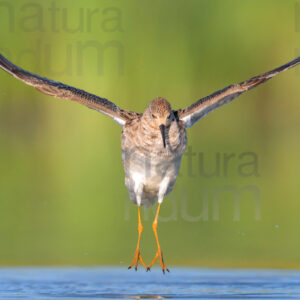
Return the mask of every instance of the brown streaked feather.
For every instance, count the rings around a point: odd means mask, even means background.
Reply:
[[[294,60],[284,65],[266,73],[254,77],[248,80],[235,85],[231,85],[210,95],[199,100],[185,109],[181,109],[177,111],[178,117],[180,120],[184,121],[186,127],[190,127],[196,122],[210,112],[219,107],[230,102],[245,92],[252,89],[270,79],[276,75],[297,65],[300,63],[300,56]]]
[[[72,87],[67,85],[60,82],[53,81],[47,78],[38,76],[38,75],[31,73],[20,68],[12,63],[0,54],[0,67],[4,70],[20,80],[31,86],[35,87],[37,90],[45,94],[53,96],[58,98],[75,101],[100,112],[113,118],[118,123],[123,125],[127,122],[139,115],[137,113],[120,109],[120,108],[113,103],[108,100],[89,93],[83,90]]]

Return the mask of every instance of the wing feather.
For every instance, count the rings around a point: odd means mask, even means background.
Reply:
[[[39,91],[45,94],[53,96],[58,98],[75,101],[84,105],[90,108],[98,111],[104,114],[113,118],[119,124],[123,125],[130,120],[139,114],[121,109],[113,103],[106,99],[87,92],[83,90],[72,87],[65,84],[48,79],[29,72],[22,69],[12,63],[0,54],[0,67],[4,70],[18,79],[29,85],[35,87]]]
[[[278,74],[295,66],[300,64],[300,56],[294,60],[284,65],[266,73],[256,76],[246,81],[244,81],[238,84],[231,85],[210,95],[199,100],[185,109],[181,109],[177,111],[179,119],[183,121],[186,127],[192,127],[194,123],[199,120],[210,112],[221,106],[230,102],[242,94],[246,92],[267,81]]]

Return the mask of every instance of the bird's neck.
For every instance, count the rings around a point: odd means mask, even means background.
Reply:
[[[171,122],[170,125],[166,126],[165,132],[166,140],[166,148],[164,148],[161,133],[159,128],[152,123],[146,118],[142,118],[139,125],[138,132],[139,139],[142,144],[141,146],[148,149],[152,153],[157,155],[157,153],[166,154],[171,153],[178,148],[185,138],[185,130],[180,128],[180,124],[175,121]]]

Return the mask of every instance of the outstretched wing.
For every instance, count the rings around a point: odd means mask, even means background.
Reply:
[[[284,65],[266,73],[259,75],[241,83],[237,84],[231,85],[208,96],[199,100],[185,109],[181,109],[177,111],[178,118],[183,121],[186,127],[192,127],[193,124],[210,112],[219,107],[230,102],[245,92],[261,84],[270,79],[276,75],[297,65],[300,63],[300,56],[294,60]]]
[[[39,76],[24,70],[15,65],[8,60],[0,54],[0,67],[4,70],[25,83],[34,87],[42,93],[63,99],[72,100],[80,103],[90,108],[98,111],[113,118],[118,124],[124,125],[126,121],[130,120],[139,114],[121,109],[113,103],[104,98],[99,97],[82,90],[69,86],[60,82],[53,81],[49,79]]]

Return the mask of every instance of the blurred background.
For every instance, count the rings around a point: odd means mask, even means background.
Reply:
[[[300,1],[262,0],[207,0],[147,1],[129,0],[41,1],[7,0],[0,3],[1,53],[15,63],[32,72],[84,89],[113,101],[122,108],[142,112],[153,98],[161,96],[169,100],[174,109],[185,107],[194,101],[230,84],[239,82],[283,64],[300,55]],[[300,268],[299,212],[300,140],[300,108],[299,89],[300,67],[284,73],[204,118],[188,131],[189,153],[183,157],[181,173],[174,190],[163,202],[159,227],[159,236],[167,265],[225,267]],[[0,265],[130,265],[137,242],[137,207],[131,203],[125,187],[120,145],[121,128],[109,118],[83,106],[44,95],[0,71]],[[144,259],[150,262],[155,254],[156,248],[151,226],[156,206],[143,211],[144,229],[141,249]]]

